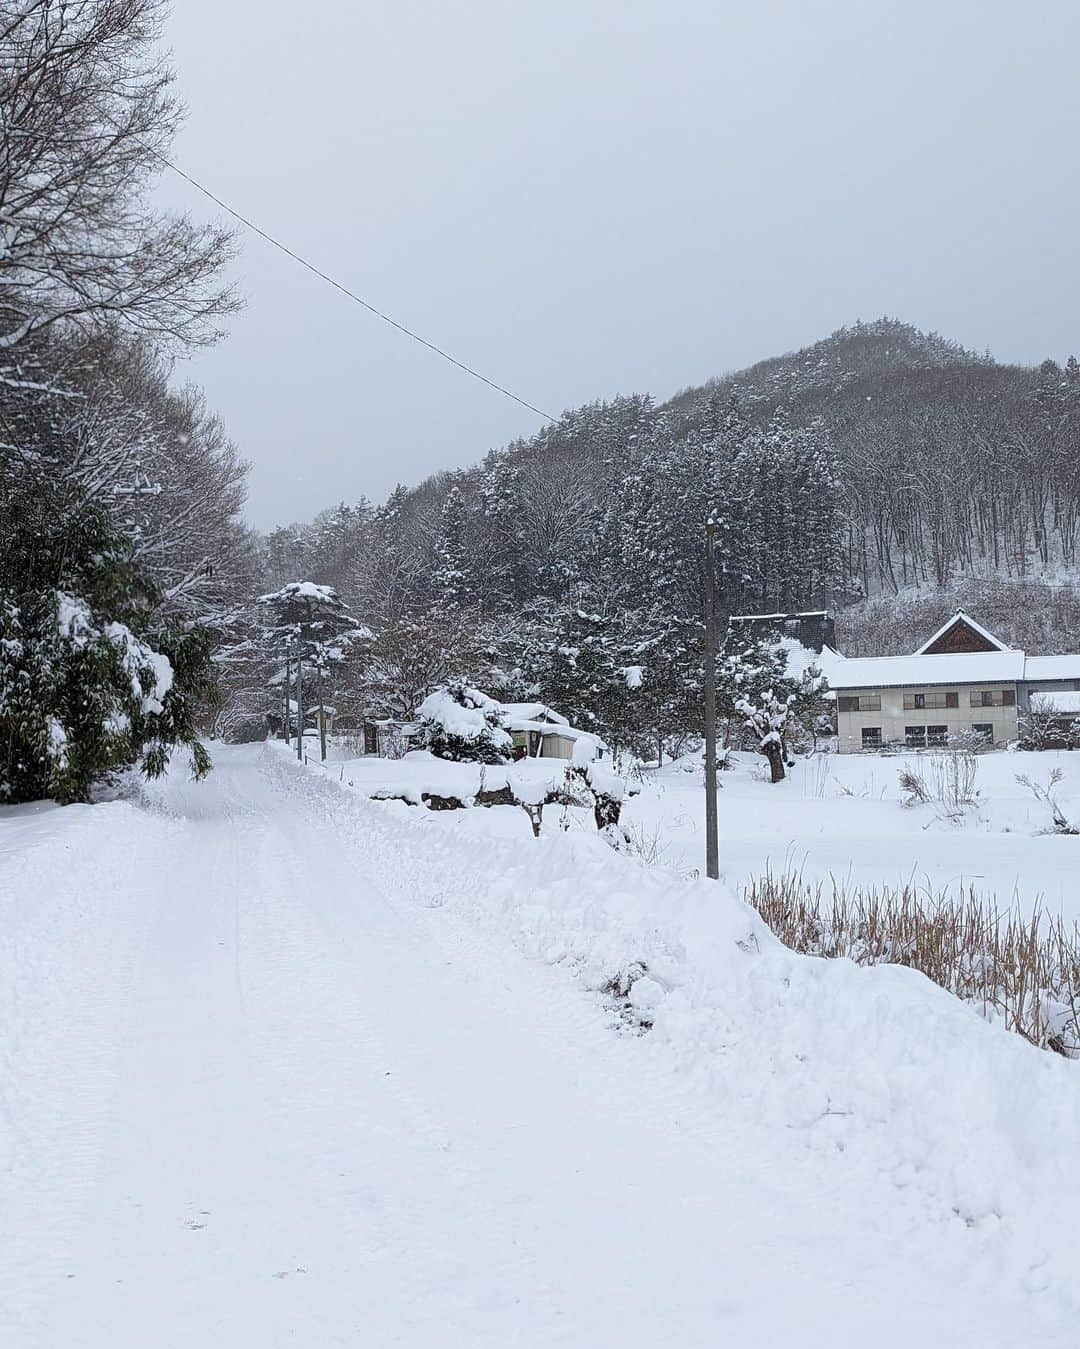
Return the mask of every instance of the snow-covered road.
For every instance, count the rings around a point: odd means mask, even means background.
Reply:
[[[563,969],[525,958],[504,935],[447,906],[409,857],[424,832],[258,748],[216,751],[217,768],[204,785],[170,781],[142,804],[7,811],[0,822],[0,1044],[0,1253],[0,1343],[7,1349],[269,1349],[278,1346],[607,1346],[929,1346],[1068,1345],[1080,1342],[1021,1285],[981,1259],[981,1238],[894,1182],[733,1117],[645,1039],[615,1032],[609,1009],[574,986]]]

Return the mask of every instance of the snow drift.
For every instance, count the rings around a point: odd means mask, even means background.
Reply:
[[[665,1055],[710,1094],[732,1131],[767,1131],[776,1149],[809,1148],[846,1167],[888,1174],[898,1187],[915,1195],[932,1223],[962,1223],[983,1257],[1059,1306],[1080,1311],[1073,1245],[1080,1190],[1071,1144],[1080,1134],[1080,1076],[1077,1065],[1036,1049],[997,1027],[917,973],[895,966],[860,968],[850,961],[799,957],[778,942],[757,915],[722,885],[643,867],[586,833],[553,831],[540,838],[501,839],[485,833],[486,812],[466,812],[447,822],[393,803],[370,804],[312,767],[303,790],[314,792],[339,829],[362,836],[364,848],[382,856],[384,874],[405,894],[428,904],[452,906],[485,924],[500,923],[527,955],[564,968],[583,988],[603,997],[624,988],[631,1017],[651,1026],[643,1052]],[[273,747],[275,773],[304,774]]]

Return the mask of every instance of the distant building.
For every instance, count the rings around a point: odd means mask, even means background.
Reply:
[[[785,637],[793,638],[809,650],[819,654],[826,648],[835,649],[835,627],[833,618],[826,610],[799,613],[782,613],[739,615],[728,618],[729,630],[746,634],[753,640],[767,640]]]
[[[1018,717],[1030,709],[1043,710],[1052,705],[1080,706],[1080,655],[1032,656],[1008,646],[960,609],[911,656],[848,658],[829,652],[825,671],[836,699],[839,752],[848,753],[894,746],[916,749],[942,745],[961,732],[980,736],[989,744],[1002,744],[1018,738]]]
[[[551,758],[572,760],[575,744],[581,739],[589,742],[593,757],[602,758],[607,750],[605,743],[594,733],[572,727],[566,718],[540,702],[502,704],[505,726],[512,736],[514,758]],[[422,735],[421,723],[389,718],[363,718],[358,728],[352,730],[356,754],[396,758],[419,745]]]
[[[582,739],[590,743],[593,757],[602,758],[606,749],[605,743],[594,733],[572,727],[566,718],[543,703],[503,703],[506,727],[512,735],[515,759],[544,757],[569,760],[573,758],[575,744]]]

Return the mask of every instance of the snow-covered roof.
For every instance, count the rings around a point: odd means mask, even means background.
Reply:
[[[998,638],[981,625],[963,610],[959,608],[945,623],[920,646],[914,654],[919,655],[925,654],[929,648],[958,623],[963,623],[989,642],[999,651],[1006,651],[1010,649]]]
[[[1065,715],[1080,714],[1080,691],[1055,691],[1053,692],[1036,692],[1031,695],[1032,710],[1044,713]]]
[[[1024,676],[1027,681],[1070,679],[1080,679],[1080,654],[1065,654],[1045,656],[1027,656]]]
[[[1022,682],[1025,677],[1025,653],[1018,650],[996,650],[992,652],[855,658],[837,657],[830,665],[827,675],[831,687],[835,690],[898,686]]]
[[[518,721],[546,722],[565,726],[569,724],[566,718],[557,713],[545,704],[538,702],[512,702],[501,704],[512,729],[522,729],[515,724]]]
[[[821,652],[816,652],[799,642],[797,638],[785,635],[776,640],[775,645],[785,652],[787,661],[787,673],[792,678],[798,680],[811,669],[815,669],[824,676],[829,684],[833,685],[832,671],[838,662],[844,659],[828,645],[824,645]]]
[[[512,731],[523,732],[535,732],[544,735],[555,735],[574,741],[585,738],[595,741],[601,746],[605,743],[600,736],[595,733],[570,726],[566,721],[557,724],[539,721],[522,720],[509,723],[509,727]]]
[[[1043,680],[1080,680],[1080,654],[1049,656],[1027,656],[1024,651],[1008,647],[962,609],[958,611],[910,656],[847,658],[830,651],[819,663],[833,690],[905,686],[1033,682]],[[993,651],[927,654],[927,649],[961,621],[994,646]]]
[[[804,611],[797,613],[778,612],[774,613],[732,615],[729,621],[734,622],[741,622],[763,620],[776,620],[790,618],[819,618],[827,616],[828,610],[818,610],[816,611]]]

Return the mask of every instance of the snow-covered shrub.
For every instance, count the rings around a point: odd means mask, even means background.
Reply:
[[[588,757],[590,750],[579,741],[575,746],[573,761],[566,771],[564,790],[567,801],[576,804],[591,804],[598,832],[607,833],[610,841],[622,846],[608,831],[618,828],[622,804],[628,796],[638,795],[641,790],[640,782],[626,778],[601,761]]]
[[[903,805],[912,806],[918,804],[929,804],[932,798],[924,776],[917,768],[910,764],[906,764],[899,772],[899,783],[904,796]]]
[[[975,785],[979,761],[974,753],[964,749],[951,749],[942,754],[933,756],[930,768],[935,798],[950,816],[962,814],[965,809],[976,802],[979,793]]]
[[[1080,927],[1067,928],[1063,920],[1036,913],[1025,919],[1011,908],[1003,914],[969,888],[958,899],[949,894],[917,893],[913,888],[849,889],[833,880],[831,897],[793,872],[778,876],[767,872],[747,885],[744,896],[784,944],[799,952],[827,958],[849,958],[863,965],[890,963],[911,967],[973,1006],[989,1020],[1000,1023],[1036,1045],[1080,1059]]]
[[[32,589],[0,586],[0,800],[18,802],[50,796],[62,803],[86,800],[93,785],[136,763],[147,777],[162,774],[176,745],[188,747],[195,777],[209,771],[209,759],[195,732],[196,700],[208,680],[208,649],[203,636],[150,622],[155,592],[133,563],[131,549],[102,516],[88,510],[69,527],[61,586],[45,585]]]
[[[1016,781],[1030,790],[1033,796],[1047,806],[1050,812],[1053,832],[1065,835],[1080,835],[1080,828],[1066,817],[1057,797],[1056,788],[1064,776],[1061,768],[1056,767],[1049,772],[1046,786],[1036,782],[1027,775],[1016,775]]]
[[[501,705],[480,691],[461,681],[453,681],[429,694],[421,704],[419,710],[423,745],[439,758],[460,762],[503,763],[511,758],[512,738],[504,725],[504,713]]]
[[[955,819],[977,802],[979,793],[975,785],[979,760],[974,751],[966,748],[955,747],[921,761],[919,767],[907,762],[898,775],[906,806],[936,803],[946,817]]]
[[[1074,720],[1065,724],[1065,714],[1055,703],[1052,695],[1037,695],[1032,695],[1029,710],[1018,719],[1018,745],[1020,749],[1040,751],[1080,748],[1080,721]]]

